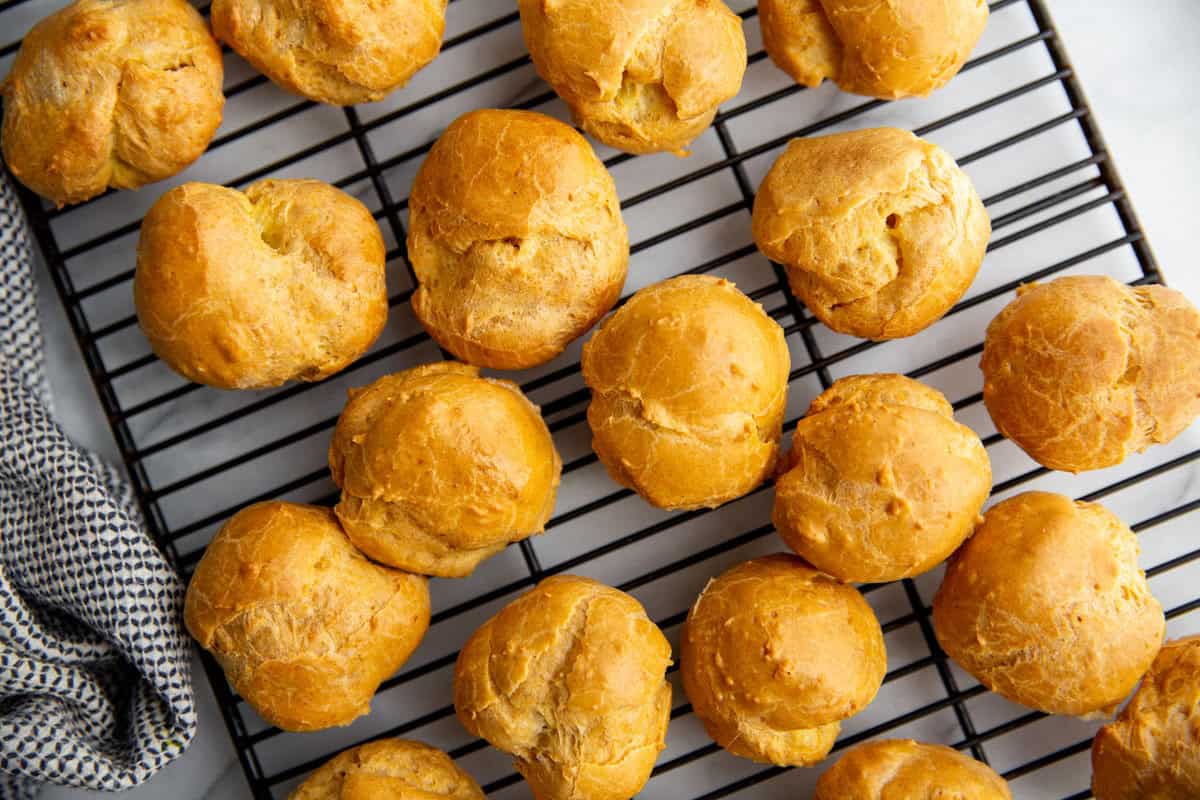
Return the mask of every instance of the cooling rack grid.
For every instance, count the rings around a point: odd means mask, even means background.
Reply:
[[[627,292],[682,272],[722,274],[760,302],[786,331],[793,360],[786,433],[816,394],[841,375],[884,370],[906,372],[947,393],[959,419],[981,434],[993,463],[995,499],[1033,487],[1104,502],[1138,531],[1152,587],[1167,609],[1171,637],[1200,631],[1200,490],[1188,466],[1200,458],[1200,429],[1110,469],[1076,476],[1042,470],[996,432],[981,403],[978,361],[984,328],[1020,283],[1068,273],[1104,273],[1130,283],[1158,282],[1161,276],[1043,1],[997,0],[984,39],[959,77],[928,99],[889,103],[795,86],[764,57],[753,4],[738,0],[751,54],[743,88],[683,160],[666,155],[635,157],[598,147],[616,181],[633,244]],[[61,211],[22,191],[23,201],[153,534],[186,575],[221,522],[241,506],[266,498],[332,503],[325,448],[347,389],[401,368],[441,358],[407,307],[414,283],[403,249],[409,185],[432,140],[456,115],[481,106],[532,108],[568,120],[566,109],[537,78],[526,54],[512,0],[450,0],[443,53],[404,89],[381,103],[339,110],[285,95],[226,50],[226,122],[206,155],[181,177],[134,192],[112,193]],[[380,341],[358,363],[324,383],[260,392],[221,392],[184,382],[154,358],[136,326],[130,288],[138,224],[149,205],[170,185],[196,179],[241,186],[265,176],[319,177],[349,191],[371,207],[387,238],[392,319]],[[345,729],[297,736],[269,727],[232,691],[211,659],[203,659],[254,797],[279,798],[332,753],[370,738],[399,734],[447,748],[498,799],[528,796],[507,757],[464,733],[449,705],[453,660],[470,631],[541,577],[566,571],[590,575],[635,594],[674,642],[689,605],[707,578],[746,558],[782,548],[769,524],[771,491],[766,487],[712,512],[659,512],[609,481],[590,450],[577,343],[558,360],[514,377],[543,408],[566,464],[558,504],[545,536],[509,548],[467,579],[433,581],[434,623],[421,647],[400,672],[382,685],[371,714]],[[815,321],[783,288],[781,271],[757,254],[749,235],[753,190],[789,138],[883,124],[902,126],[945,147],[971,175],[991,215],[994,234],[975,286],[942,322],[910,339],[879,344],[837,335]],[[941,570],[917,579],[863,588],[884,625],[890,662],[885,686],[868,710],[844,724],[838,750],[874,736],[910,736],[963,748],[1006,775],[1019,798],[1088,798],[1088,746],[1098,723],[1045,717],[991,695],[946,659],[933,638],[928,607]],[[820,771],[767,768],[725,754],[707,739],[677,683],[668,743],[641,798],[793,798],[810,789]],[[0,72],[7,71],[24,30],[66,0],[0,1]]]

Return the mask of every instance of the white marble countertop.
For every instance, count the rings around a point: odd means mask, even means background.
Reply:
[[[1200,127],[1200,50],[1193,45],[1200,32],[1200,4],[1193,0],[1152,0],[1148,3],[1130,3],[1123,0],[1051,0],[1051,9],[1151,243],[1169,283],[1184,291],[1195,302],[1200,302],[1200,271],[1195,268],[1193,229],[1200,214],[1200,150],[1194,146],[1194,134]],[[132,798],[249,798],[249,793],[204,677],[197,675],[201,730],[188,752],[148,784],[125,794]],[[58,301],[44,271],[39,275],[43,326],[50,351],[51,377],[59,417],[75,440],[117,461],[116,451]],[[54,800],[91,796],[95,793],[50,787],[42,796]]]

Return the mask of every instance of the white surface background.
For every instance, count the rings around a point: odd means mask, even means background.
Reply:
[[[1200,50],[1195,43],[1200,34],[1200,3],[1195,0],[1148,0],[1139,4],[1120,0],[1051,0],[1051,9],[1119,169],[1168,282],[1185,292],[1195,302],[1200,302],[1200,275],[1194,250],[1194,232],[1200,220],[1200,149],[1194,144],[1200,121]],[[188,753],[146,786],[125,795],[140,798],[244,798],[249,796],[222,723],[203,677],[196,675],[200,707],[200,733]],[[50,353],[51,375],[59,417],[76,440],[118,461],[115,448],[48,276],[39,274],[43,324]],[[57,799],[86,797],[94,794],[51,787],[42,796]]]

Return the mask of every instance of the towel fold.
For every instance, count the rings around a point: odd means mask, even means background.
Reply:
[[[72,444],[52,417],[50,393],[44,369],[44,349],[38,323],[30,237],[9,177],[0,174],[0,619],[0,798],[30,798],[44,781],[105,790],[125,789],[143,782],[184,751],[196,731],[196,717],[189,664],[190,646],[181,624],[183,589],[180,579],[148,535],[128,485],[117,470]]]

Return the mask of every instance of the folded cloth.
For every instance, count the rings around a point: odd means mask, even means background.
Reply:
[[[183,588],[177,575],[149,537],[128,486],[116,470],[71,443],[52,417],[36,303],[32,253],[27,229],[9,179],[0,172],[0,798],[32,798],[42,782],[111,790],[125,789],[143,782],[184,750],[195,734],[196,719],[189,667],[190,648],[181,623]]]

